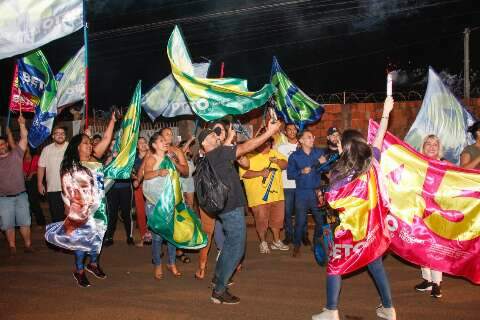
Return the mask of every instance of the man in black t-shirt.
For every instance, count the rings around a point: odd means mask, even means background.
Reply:
[[[229,188],[227,201],[223,210],[218,213],[218,217],[222,222],[226,238],[223,248],[217,262],[215,273],[215,283],[211,298],[214,303],[221,304],[238,304],[240,299],[230,294],[227,289],[227,283],[244,254],[246,237],[246,229],[244,213],[244,208],[246,204],[245,196],[242,188],[238,173],[233,164],[235,160],[260,146],[280,129],[281,123],[275,122],[268,125],[266,132],[255,138],[251,139],[240,145],[230,146],[222,145],[220,140],[213,130],[209,129],[202,130],[198,136],[198,142],[205,152],[206,157],[216,172],[220,180]],[[228,136],[236,134],[230,125]]]

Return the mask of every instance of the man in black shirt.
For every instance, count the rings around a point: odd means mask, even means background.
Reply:
[[[223,248],[217,262],[215,273],[215,283],[211,298],[214,303],[221,304],[238,304],[240,299],[230,294],[227,289],[227,283],[244,254],[246,237],[246,229],[244,213],[244,208],[246,204],[246,200],[237,171],[233,164],[236,159],[260,146],[280,129],[281,123],[277,121],[274,123],[270,122],[265,133],[255,138],[251,139],[240,145],[228,146],[222,145],[220,140],[213,130],[209,129],[202,130],[198,136],[199,143],[205,152],[205,155],[212,167],[216,172],[219,178],[229,189],[226,203],[224,209],[218,213],[218,217],[222,222],[226,238]],[[228,136],[236,134],[230,125]]]

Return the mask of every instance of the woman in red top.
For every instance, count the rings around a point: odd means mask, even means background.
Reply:
[[[39,156],[34,149],[33,153],[28,145],[23,160],[23,170],[25,178],[25,182],[29,201],[30,211],[35,217],[36,222],[38,226],[45,226],[46,222],[44,217],[43,212],[40,206],[40,200],[38,191],[37,186],[37,173]]]

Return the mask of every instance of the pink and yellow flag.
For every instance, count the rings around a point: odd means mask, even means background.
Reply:
[[[390,243],[390,237],[385,222],[388,211],[388,203],[385,196],[381,195],[383,189],[379,180],[380,174],[377,161],[373,160],[374,164],[368,172],[343,186],[337,189],[333,189],[326,193],[326,198],[330,206],[339,211],[340,224],[335,230],[332,244],[329,250],[329,260],[327,270],[327,274],[344,275],[365,266],[383,254],[387,249]]]
[[[475,283],[480,283],[480,171],[463,169],[449,163],[428,159],[392,134],[387,133],[383,142],[381,168],[390,204],[390,213],[385,220],[391,235],[391,250],[402,258],[415,264],[454,275],[463,276]],[[378,127],[377,123],[370,121],[369,128],[369,141],[373,141]]]

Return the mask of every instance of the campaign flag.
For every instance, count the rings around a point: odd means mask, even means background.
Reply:
[[[84,61],[85,49],[83,46],[76,54],[75,56],[68,61],[56,75],[55,78],[57,82],[57,108],[83,100],[85,96],[85,70]]]
[[[129,107],[127,113],[124,115],[116,146],[118,149],[113,151],[118,154],[105,168],[104,172],[105,178],[114,179],[129,179],[131,174],[136,154],[136,150],[140,129],[141,99],[141,80],[137,84],[137,85]]]
[[[9,104],[9,109],[12,111],[31,112],[35,112],[35,107],[39,104],[40,100],[39,98],[30,94],[21,91],[19,87],[18,70],[18,66],[19,65],[15,64],[14,75],[12,82],[10,99]]]
[[[411,263],[458,276],[462,276],[480,285],[480,171],[461,168],[447,162],[429,159],[398,138],[387,132],[383,142],[381,168],[390,203],[390,213],[386,219],[392,242],[390,247],[393,252]],[[373,141],[379,125],[371,120],[369,127],[369,141]]]
[[[28,138],[29,143],[33,148],[37,147],[50,136],[54,120],[57,113],[56,100],[57,84],[46,58],[40,50],[37,50],[17,60],[18,69],[19,87],[21,91],[39,98],[40,102],[35,109],[35,114],[32,125],[29,131]]]
[[[192,110],[188,101],[181,87],[177,83],[172,74],[170,74],[159,82],[142,97],[142,107],[151,119],[153,122],[158,116],[169,117],[174,117],[182,115],[193,115]],[[206,63],[199,63],[193,64],[194,72],[195,77],[206,78],[210,66],[210,62]]]
[[[428,84],[425,96],[423,100],[422,105],[416,119],[407,134],[404,140],[412,146],[418,151],[421,151],[423,139],[430,134],[434,134],[440,138],[444,158],[452,163],[459,164],[460,154],[465,147],[475,142],[466,129],[476,121],[471,114],[466,110],[453,94],[442,82],[440,78],[430,66],[429,71]]]
[[[274,94],[275,108],[276,112],[287,124],[292,123],[301,131],[308,125],[320,120],[324,112],[324,106],[319,104],[308,96],[289,79],[279,64],[275,56],[273,58],[271,74],[271,82],[277,89]]]
[[[0,2],[0,59],[2,59],[27,52],[37,48],[56,39],[63,37],[80,29],[83,25],[83,0],[4,0]]]
[[[350,273],[363,267],[383,255],[390,243],[390,236],[385,224],[385,219],[388,212],[388,203],[385,197],[380,196],[383,191],[379,168],[377,161],[373,160],[373,164],[369,171],[352,181],[338,188],[329,190],[325,195],[330,206],[339,212],[340,223],[334,231],[333,241],[329,250],[329,259],[327,269],[327,274],[341,275]]]
[[[172,69],[172,73],[176,80],[179,84],[190,103],[193,110],[197,115],[206,121],[210,121],[218,119],[230,114],[231,115],[243,114],[263,105],[267,102],[275,89],[271,84],[264,85],[262,89],[256,92],[252,92],[248,91],[246,80],[234,78],[228,78],[212,79],[196,77],[191,59],[179,28],[176,25],[167,44],[167,52]]]
[[[148,218],[148,226],[154,233],[161,234],[164,239],[173,244],[178,248],[187,249],[199,249],[207,245],[208,238],[206,234],[202,229],[200,220],[194,212],[184,203],[182,190],[180,184],[179,173],[172,161],[169,157],[165,157],[158,167],[158,169],[167,169],[169,173],[164,179],[148,182],[150,183],[159,183],[158,191],[156,195],[157,199],[152,215]],[[146,190],[146,195],[149,196],[149,189],[147,185]]]

